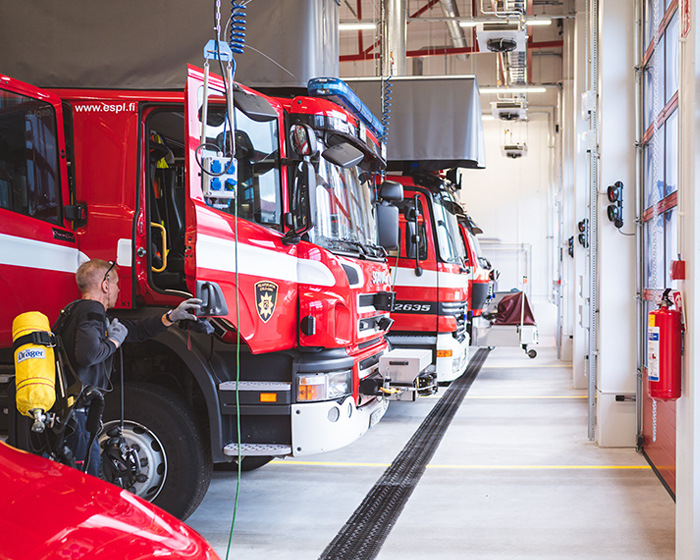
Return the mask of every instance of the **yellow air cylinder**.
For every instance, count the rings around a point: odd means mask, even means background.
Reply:
[[[17,348],[14,355],[15,361],[16,403],[20,413],[30,417],[37,418],[37,412],[46,413],[54,404],[56,399],[55,380],[55,366],[54,349],[40,344],[28,343]],[[39,331],[50,332],[51,328],[47,317],[39,312],[26,312],[16,317],[13,322],[13,342],[22,336]]]

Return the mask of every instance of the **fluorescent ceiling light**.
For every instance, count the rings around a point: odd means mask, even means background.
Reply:
[[[474,19],[470,20],[460,20],[459,23],[460,27],[467,28],[471,28],[476,27],[478,23],[500,23],[515,24],[519,21],[516,19],[482,20],[477,20]],[[552,19],[548,17],[535,17],[526,19],[525,23],[529,26],[540,26],[549,25],[552,23]]]
[[[376,30],[376,23],[368,23],[356,22],[354,23],[339,23],[338,28],[339,31],[348,31],[371,30]]]
[[[548,88],[541,86],[518,86],[516,87],[484,87],[479,89],[481,94],[506,94],[513,93],[511,94],[522,93],[545,93]]]

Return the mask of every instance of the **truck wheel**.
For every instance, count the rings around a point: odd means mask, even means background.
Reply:
[[[528,354],[529,358],[534,359],[537,355],[537,354],[536,350],[532,349],[531,349],[527,351],[527,356]]]
[[[145,477],[145,481],[135,483],[133,490],[136,495],[159,506],[175,516],[183,520],[190,516],[201,502],[208,488],[212,474],[212,462],[208,456],[207,447],[187,403],[178,395],[163,387],[149,384],[127,384],[126,389],[123,435],[129,445],[136,449],[141,467],[140,471]],[[105,425],[100,437],[101,444],[108,438],[107,431],[120,424],[120,394],[116,391],[107,396],[103,418]]]
[[[246,456],[242,458],[241,471],[246,472],[254,470],[265,465],[276,457],[270,456]],[[235,457],[233,461],[224,463],[217,463],[214,470],[221,471],[235,472],[238,470],[237,461]]]

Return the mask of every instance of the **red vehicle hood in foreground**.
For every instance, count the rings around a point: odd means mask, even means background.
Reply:
[[[130,560],[163,557],[173,560],[218,560],[218,556],[201,536],[171,515],[126,491],[93,477],[51,461],[13,448],[0,441],[0,525],[3,535],[0,547],[0,558],[15,560],[39,560],[51,558],[62,558],[100,560]]]

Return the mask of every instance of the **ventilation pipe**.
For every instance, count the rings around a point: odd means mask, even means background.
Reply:
[[[455,0],[440,0],[441,7],[443,12],[446,17],[450,18],[446,23],[454,48],[467,48],[467,43],[463,29],[459,25],[459,19],[460,15]],[[467,54],[460,54],[456,56],[460,60],[467,60]]]
[[[390,67],[393,58],[393,76],[402,76],[406,75],[406,60],[407,4],[406,0],[382,0],[382,8],[383,12],[382,25],[382,65],[381,72],[384,77],[389,76],[390,72]]]

